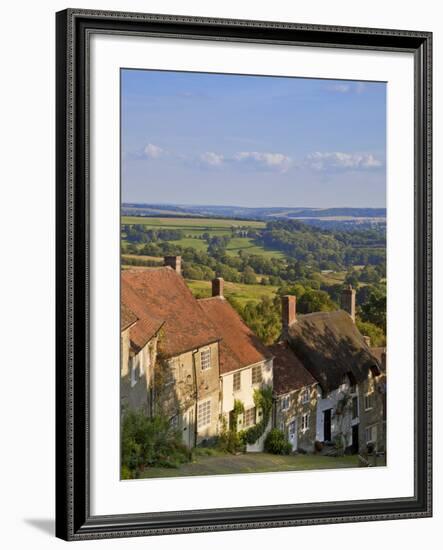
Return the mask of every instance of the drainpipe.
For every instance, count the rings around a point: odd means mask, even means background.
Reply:
[[[195,403],[194,426],[194,448],[197,444],[198,426],[198,391],[197,370],[196,365],[195,356],[198,352],[198,350],[194,350],[192,353],[192,358],[193,370],[195,385]]]

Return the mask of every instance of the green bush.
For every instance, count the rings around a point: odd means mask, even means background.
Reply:
[[[262,412],[262,417],[260,421],[253,426],[245,430],[240,433],[240,438],[244,443],[253,444],[263,435],[268,425],[272,408],[272,388],[269,386],[265,386],[254,390],[254,402],[257,410]]]
[[[235,430],[229,430],[227,427],[226,422],[223,422],[221,432],[219,437],[217,446],[220,451],[224,452],[228,452],[232,454],[239,452],[244,451],[244,444],[241,438],[239,433]]]
[[[121,461],[121,474],[123,479],[130,479],[136,477],[141,469],[151,466],[168,467],[177,467],[182,463],[191,461],[192,456],[191,451],[182,443],[178,431],[172,428],[167,418],[161,416],[147,417],[141,412],[127,410],[124,415],[122,422]]]
[[[287,455],[291,453],[292,447],[290,443],[286,440],[285,435],[280,429],[274,428],[267,435],[265,439],[264,446],[265,451],[274,454],[283,455]]]

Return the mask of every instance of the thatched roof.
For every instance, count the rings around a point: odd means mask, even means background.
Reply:
[[[380,372],[380,365],[378,359],[372,354],[348,313],[340,310],[332,312],[321,312],[297,316],[297,321],[290,325],[288,332],[288,341],[294,351],[304,365],[319,383],[324,391],[328,392],[338,388],[342,381],[344,375],[348,375],[354,383],[359,383],[366,379],[370,369]]]

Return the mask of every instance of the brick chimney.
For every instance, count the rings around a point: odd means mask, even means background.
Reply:
[[[342,292],[341,297],[341,309],[347,312],[351,317],[355,323],[356,298],[356,291],[352,287],[352,285],[348,285]]]
[[[180,275],[181,275],[181,256],[165,256],[164,259],[164,265],[170,267]]]
[[[212,296],[215,297],[223,297],[224,287],[224,279],[220,277],[218,277],[212,280]]]
[[[297,321],[296,314],[296,295],[286,295],[281,298],[282,314],[282,332],[283,336],[287,336],[289,327]]]

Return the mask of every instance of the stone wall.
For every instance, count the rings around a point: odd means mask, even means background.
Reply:
[[[361,384],[360,413],[360,431],[359,450],[361,454],[367,454],[367,440],[369,435],[375,444],[376,451],[381,452],[386,452],[386,377],[384,373],[377,376],[370,374],[367,380]],[[371,395],[369,402],[364,398]]]
[[[297,436],[296,449],[303,450],[309,452],[313,452],[316,435],[318,391],[316,384],[305,388],[308,392],[308,401],[304,402],[303,388],[300,390],[296,390],[283,395],[278,396],[275,402],[274,423],[275,427],[283,431],[290,442],[290,424],[295,420]],[[302,425],[302,418],[305,414],[309,415],[308,427],[305,430]]]

